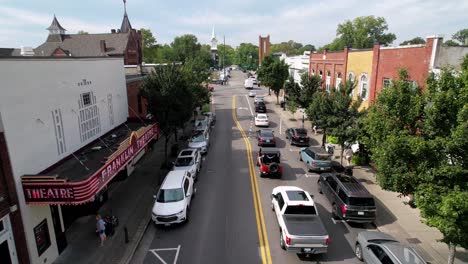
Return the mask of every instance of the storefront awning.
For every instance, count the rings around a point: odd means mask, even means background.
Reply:
[[[25,200],[27,205],[49,205],[53,204],[68,205],[77,205],[93,201],[95,197],[128,163],[134,159],[139,152],[145,148],[152,139],[157,138],[159,134],[159,130],[157,124],[152,124],[141,128],[137,131],[133,131],[128,138],[121,142],[117,150],[110,155],[106,160],[104,165],[102,166],[89,177],[85,180],[73,182],[68,181],[66,177],[59,177],[59,175],[47,175],[21,176],[22,183]]]

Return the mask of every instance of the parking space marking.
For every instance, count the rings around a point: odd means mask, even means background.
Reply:
[[[179,244],[177,248],[168,248],[154,249],[150,249],[149,251],[154,254],[155,257],[163,264],[169,264],[156,252],[169,251],[176,251],[175,257],[173,262],[168,262],[171,263],[176,264],[178,259],[179,254],[181,246]]]
[[[340,223],[344,223],[344,220],[336,220],[332,217],[331,219],[334,224]]]
[[[245,95],[245,97],[247,101],[250,111],[252,116],[254,116],[252,109],[250,105],[250,103],[249,99],[247,95]]]

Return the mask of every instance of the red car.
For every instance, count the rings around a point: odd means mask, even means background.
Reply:
[[[259,166],[260,170],[260,177],[269,176],[269,175],[274,176],[281,178],[283,170],[283,168],[280,162],[281,155],[279,149],[275,148],[260,148],[260,149],[257,156],[257,166]]]

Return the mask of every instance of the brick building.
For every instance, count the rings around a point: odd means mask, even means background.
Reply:
[[[347,62],[349,49],[345,48],[343,52],[329,52],[325,49],[323,53],[310,53],[310,60],[309,73],[313,75],[319,75],[322,80],[322,88],[327,91],[332,87],[338,87],[340,83],[346,81]]]
[[[370,101],[372,102],[383,88],[390,85],[392,79],[398,79],[398,74],[400,69],[406,69],[409,75],[410,81],[411,81],[420,86],[425,86],[425,81],[429,74],[430,68],[431,58],[435,57],[436,52],[441,42],[441,37],[435,36],[431,36],[426,38],[426,44],[416,45],[410,45],[394,47],[383,47],[378,44],[374,44],[373,53],[372,74],[370,80]]]
[[[259,39],[259,65],[261,65],[262,60],[263,62],[264,57],[269,55],[270,53],[270,35],[265,36],[267,37],[262,37],[260,34]]]
[[[134,29],[132,27],[125,9],[124,15],[120,29],[112,29],[111,33],[89,34],[65,34],[66,29],[62,27],[55,16],[54,17],[51,24],[47,29],[49,32],[46,42],[34,49],[34,56],[56,56],[61,57],[65,56],[80,57],[95,57],[102,56],[115,57],[124,57],[124,65],[137,65],[142,63],[143,56],[142,53],[142,37],[141,32]]]

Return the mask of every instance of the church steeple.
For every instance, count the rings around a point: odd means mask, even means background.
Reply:
[[[211,49],[212,51],[217,50],[217,44],[218,42],[216,38],[214,26],[213,26],[212,30],[211,43]]]
[[[53,20],[51,24],[47,29],[49,31],[49,35],[61,35],[65,34],[66,29],[63,28],[58,21],[54,13],[54,17]]]
[[[123,0],[124,4],[124,15],[120,30],[120,32],[125,33],[126,33],[132,30],[132,27],[128,18],[126,11],[126,0]]]

